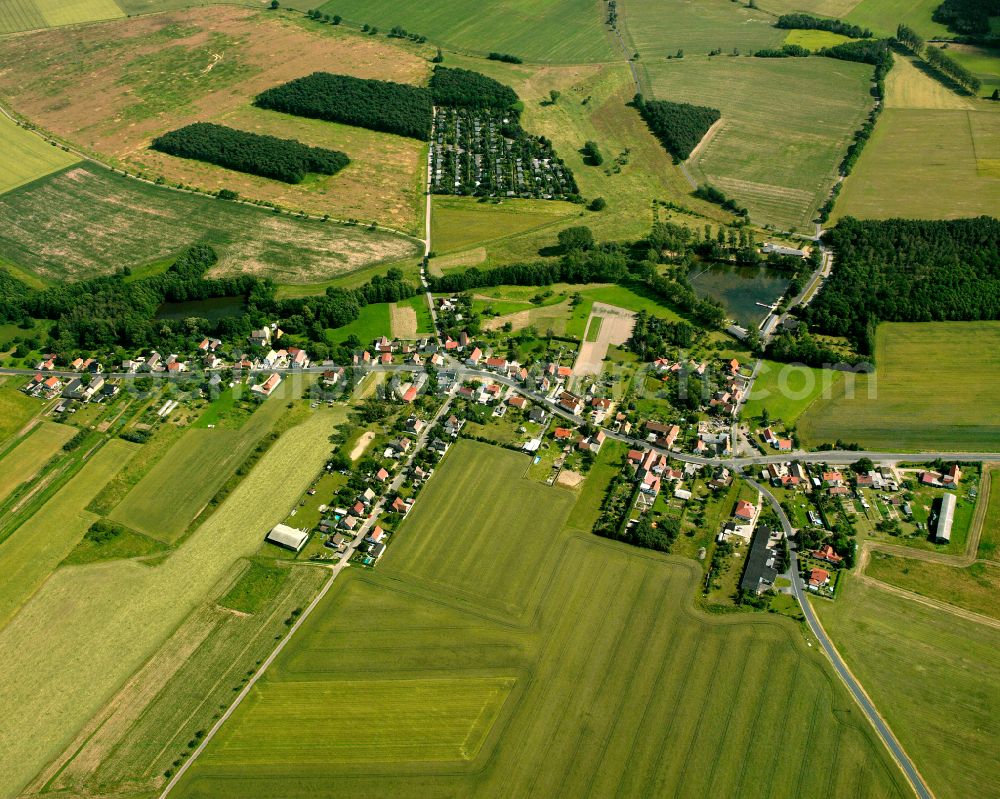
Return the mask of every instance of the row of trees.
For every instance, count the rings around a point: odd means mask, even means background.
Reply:
[[[779,48],[771,48],[759,50],[754,53],[754,56],[760,58],[778,58],[801,57],[807,57],[811,55],[811,51],[803,46],[794,44],[786,44]]]
[[[776,27],[786,29],[821,30],[845,36],[854,39],[872,38],[873,34],[871,30],[836,19],[822,18],[803,13],[782,14],[776,23]]]
[[[907,220],[861,221],[846,217],[824,237],[834,251],[836,267],[813,302],[804,311],[803,318],[819,331],[849,338],[861,352],[871,352],[873,327],[880,321],[1000,320],[1000,220],[986,217],[948,221],[925,221]]]
[[[391,82],[318,72],[267,90],[256,97],[255,106],[296,115],[343,123],[374,130],[388,132],[422,140],[429,140],[431,135],[432,107],[431,93],[424,88]]]
[[[904,24],[899,24],[895,38],[897,43],[917,56],[922,58],[934,69],[955,81],[972,93],[978,93],[981,87],[981,81],[967,69],[948,55],[940,48],[934,46],[926,45],[924,40],[915,30]]]
[[[203,161],[238,171],[275,179],[289,183],[300,183],[308,173],[331,175],[348,166],[349,158],[342,152],[306,145],[298,141],[243,131],[208,122],[197,122],[153,139],[152,148],[170,155]]]
[[[736,200],[728,197],[725,193],[708,183],[703,183],[692,193],[696,196],[707,201],[721,206],[735,215],[748,219],[749,217],[749,211],[746,207],[740,206]]]
[[[511,54],[495,52],[490,52],[488,55],[488,60],[490,60],[514,64],[519,64],[524,63],[522,59]]]
[[[430,80],[429,87],[434,104],[444,106],[489,109],[512,109],[518,101],[518,95],[509,87],[480,73],[464,69],[436,66]]]
[[[678,161],[685,160],[701,140],[709,129],[721,116],[720,110],[691,104],[657,100],[647,101],[637,94],[634,102],[646,123],[670,154]]]

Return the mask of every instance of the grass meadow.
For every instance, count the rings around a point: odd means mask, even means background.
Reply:
[[[688,162],[698,182],[707,180],[748,208],[755,223],[769,223],[783,229],[812,230],[811,222],[837,178],[837,168],[850,141],[873,104],[868,90],[873,71],[870,66],[821,58],[795,59],[730,58],[722,56],[711,59],[702,56],[679,60],[642,62],[648,89],[657,99],[707,104],[722,110],[722,120],[717,131]]]
[[[850,215],[860,218],[960,218],[995,213],[1000,203],[1000,111],[984,104],[981,110],[920,110],[888,107],[881,116],[872,137],[847,180],[834,209],[834,219]]]
[[[523,478],[528,457],[462,440],[451,449],[377,570],[348,569],[176,789],[178,797],[387,795],[575,796],[748,795],[766,781],[771,797],[800,796],[804,792],[902,797],[904,785],[817,653],[806,648],[792,627],[772,618],[705,617],[690,608],[696,570],[675,560],[563,529],[576,495]],[[299,735],[298,710],[306,714],[307,735]],[[779,740],[759,732],[776,726],[783,728]],[[815,768],[815,752],[825,752],[825,768]],[[345,737],[356,755],[344,763]],[[411,720],[402,736],[398,719]]]
[[[5,115],[0,115],[0,194],[62,169],[78,161],[77,157],[44,141],[38,136],[18,126]]]
[[[29,397],[22,393],[7,379],[3,377],[0,381],[0,446],[4,445],[8,440],[22,429],[27,422],[41,410],[38,400]]]
[[[945,26],[932,21],[933,11],[941,4],[936,0],[861,0],[845,17],[846,21],[871,29],[877,34],[884,36],[894,35],[899,24],[904,23],[915,30],[926,39],[937,37],[948,37],[952,35]]]
[[[997,560],[997,554],[1000,549],[1000,485],[993,487],[992,478],[996,478],[998,472],[994,469],[991,474],[991,485],[989,498],[978,550],[978,557]]]
[[[987,616],[1000,619],[1000,606],[997,602],[997,596],[1000,591],[1000,565],[978,561],[966,567],[958,567],[940,563],[899,557],[877,551],[872,553],[866,574],[880,581]]]
[[[382,231],[277,215],[267,210],[145,184],[93,165],[72,167],[0,195],[0,256],[48,280],[81,279],[103,274],[126,265],[135,266],[164,259],[193,244],[206,241],[219,249],[220,261],[212,273],[250,272],[282,282],[299,283],[318,282],[384,261],[393,261],[417,252],[416,241]]]
[[[766,11],[750,8],[745,3],[735,4],[728,0],[630,0],[618,13],[628,40],[643,62],[663,59],[683,49],[685,57],[706,55],[717,47],[728,53],[736,48],[745,54],[759,49],[779,46],[788,32],[774,27],[775,17]]]
[[[836,372],[797,365],[793,366],[764,359],[742,412],[742,418],[747,419],[758,417],[765,408],[771,419],[779,419],[787,425],[794,425],[800,416],[819,398],[830,394],[840,377]]]
[[[435,253],[447,253],[464,250],[474,246],[544,228],[552,228],[567,217],[575,216],[578,211],[577,207],[567,202],[526,199],[506,199],[499,202],[484,202],[471,198],[447,197],[433,197],[431,243]],[[555,243],[557,230],[553,229],[550,235],[551,243]]]
[[[34,476],[54,456],[61,450],[63,444],[77,432],[73,427],[49,422],[43,422],[35,427],[30,434],[22,439],[0,459],[0,505],[19,486]]]
[[[979,93],[981,97],[989,97],[995,89],[1000,89],[1000,48],[986,48],[969,45],[954,45],[949,45],[948,54],[980,79],[982,85]]]
[[[614,43],[603,24],[606,13],[603,3],[598,0],[499,0],[486,4],[473,0],[431,0],[419,3],[401,3],[396,0],[331,0],[320,7],[323,12],[341,14],[348,23],[357,27],[368,23],[386,30],[399,24],[410,32],[426,36],[434,43],[451,50],[481,56],[493,51],[513,54],[529,62],[555,63],[607,62],[618,55]]]
[[[344,420],[344,409],[319,409],[283,434],[208,520],[155,566],[122,560],[60,569],[50,576],[41,574],[39,538],[24,553],[41,577],[49,577],[15,617],[0,630],[0,666],[20,679],[0,683],[0,711],[9,720],[0,731],[0,751],[4,751],[4,769],[0,772],[0,796],[14,794],[67,746],[129,678],[147,663],[197,607],[232,583],[234,564],[257,551],[267,530],[285,517],[321,469],[331,450],[328,438],[331,426]],[[235,661],[238,648],[221,658],[214,671],[190,678],[190,684],[199,686],[180,704],[162,708],[182,724],[194,705],[212,694],[216,703],[232,697],[232,681],[213,694],[213,684]],[[122,454],[106,447],[108,472],[121,466]],[[85,471],[70,485],[97,485],[97,476]],[[71,504],[75,509],[85,505],[85,496],[56,506],[68,515]],[[273,631],[265,638],[264,652],[273,647]],[[185,749],[186,738],[176,742],[176,754]],[[42,524],[38,513],[29,524]],[[225,677],[239,683],[239,675]],[[141,748],[142,740],[130,745]]]
[[[840,652],[927,781],[932,792],[941,799],[962,799],[971,795],[993,799],[1000,795],[1000,788],[993,776],[1000,767],[1000,755],[995,744],[1000,731],[996,685],[1000,679],[1000,632],[849,579],[841,581],[837,602],[813,602],[824,626]]]
[[[364,347],[369,347],[374,339],[380,336],[391,334],[391,315],[389,303],[377,303],[367,305],[361,308],[358,318],[347,325],[327,331],[327,337],[331,344],[341,344],[351,336],[356,336]]]
[[[1000,447],[1000,322],[936,322],[932,323],[882,323],[876,331],[875,375],[847,375],[837,383],[832,397],[818,399],[799,419],[797,431],[806,445],[842,440],[889,451],[923,450],[994,451]]]
[[[240,466],[285,410],[284,403],[274,398],[262,404],[238,430],[193,428],[187,431],[179,439],[125,496],[109,515],[110,519],[168,544],[174,543],[184,532],[222,486]]]
[[[4,589],[0,597],[0,626],[7,623],[81,539],[87,529],[98,517],[84,510],[88,503],[135,452],[139,446],[115,439],[97,451],[80,471],[55,493],[44,506],[0,544],[0,570],[4,575]]]

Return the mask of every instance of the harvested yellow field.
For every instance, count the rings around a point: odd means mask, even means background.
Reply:
[[[19,443],[0,460],[0,503],[4,500],[17,488],[36,474],[60,449],[75,433],[75,429],[69,426],[48,422],[44,422],[35,428],[33,432]]]
[[[897,55],[895,59],[895,65],[886,79],[886,108],[931,109],[948,109],[971,110],[974,106],[973,101],[954,92],[919,68],[913,59]]]

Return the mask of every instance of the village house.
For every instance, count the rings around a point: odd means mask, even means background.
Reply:
[[[830,572],[822,568],[816,567],[810,571],[808,579],[808,586],[809,590],[818,591],[819,589],[828,585],[830,581]]]
[[[557,401],[558,405],[564,410],[577,417],[581,412],[583,407],[580,398],[568,391],[563,391],[560,395]]]
[[[272,373],[263,383],[258,383],[251,387],[251,391],[262,395],[266,397],[271,395],[276,388],[281,383],[282,379],[280,375],[276,373]]]
[[[774,565],[777,560],[777,554],[770,546],[771,531],[765,525],[760,525],[754,534],[739,585],[741,591],[747,592],[759,595],[772,588],[778,575]]]
[[[479,347],[475,347],[469,355],[467,359],[468,364],[474,367],[478,366],[483,354]]]
[[[836,553],[830,545],[824,545],[823,547],[810,553],[814,559],[825,561],[834,565],[839,565],[844,559]]]
[[[741,499],[737,503],[733,514],[735,518],[747,521],[752,521],[756,515],[756,508],[753,504],[746,500]]]

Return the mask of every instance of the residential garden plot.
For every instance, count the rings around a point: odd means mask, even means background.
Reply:
[[[810,446],[839,439],[886,451],[927,450],[979,451],[1000,449],[1000,370],[1000,322],[940,322],[932,323],[881,323],[876,331],[875,373],[871,375],[845,375],[831,398],[818,400],[799,418],[798,429],[802,441]]]
[[[0,544],[0,571],[5,575],[3,590],[0,594],[0,626],[7,624],[18,611],[80,540],[96,516],[84,510],[92,498],[135,452],[139,446],[115,439],[108,443],[89,459],[85,466],[50,498],[47,503]]]
[[[992,776],[1000,766],[1000,755],[995,744],[1000,731],[997,684],[1000,679],[1000,632],[987,626],[973,623],[888,593],[854,580],[842,581],[837,602],[818,601],[813,604],[834,643],[928,783],[932,792],[943,799],[962,799],[969,796],[998,797],[1000,790]],[[948,680],[937,679],[940,674],[949,674]]]
[[[386,31],[396,24],[410,32],[425,36],[433,43],[450,49],[483,55],[495,51],[512,54],[528,61],[548,63],[570,63],[606,61],[617,55],[612,41],[603,26],[605,11],[603,3],[592,0],[499,0],[486,4],[473,0],[332,0],[319,7],[322,12],[341,15],[352,25],[372,24]]]
[[[335,796],[340,794],[564,796],[749,795],[766,781],[772,797],[801,796],[803,791],[831,794],[905,796],[902,780],[816,651],[807,649],[792,626],[763,616],[751,623],[692,614],[689,604],[698,570],[671,559],[581,534],[560,533],[546,505],[557,490],[534,484],[535,496],[510,498],[513,465],[523,456],[460,440],[448,454],[376,570],[347,570],[293,640],[176,788],[179,797]],[[417,704],[425,713],[404,731],[390,723],[353,739],[357,752],[368,753],[372,740],[390,738],[384,752],[342,763],[336,749],[322,762],[310,745],[286,748],[280,762],[271,750],[270,738],[293,741],[294,725],[284,720],[306,689],[331,699],[308,712],[332,728],[338,724],[328,713],[339,704],[350,718],[363,703],[362,731],[375,719],[409,717]],[[443,681],[498,681],[514,679],[513,689],[475,756],[441,750],[469,717],[463,708],[449,707],[427,719],[425,696]],[[444,510],[433,522],[434,508],[448,492],[465,499],[470,520]],[[517,538],[525,552],[516,567],[511,564],[509,538]],[[785,731],[779,745],[758,731],[777,725]],[[816,751],[827,752],[828,768],[812,768]],[[374,690],[401,680],[410,682],[409,690]],[[505,524],[494,522],[494,506],[505,505]],[[517,606],[508,604],[511,581],[518,585]],[[429,723],[444,730],[439,739],[426,737]],[[373,677],[359,685],[359,672]]]
[[[155,566],[119,561],[62,569],[52,575],[0,634],[0,669],[20,675],[18,680],[0,681],[0,711],[8,721],[0,729],[0,752],[4,752],[0,780],[0,795],[14,795],[47,763],[69,745],[78,732],[139,667],[143,667],[194,609],[216,593],[236,562],[257,550],[267,530],[284,518],[315,477],[330,454],[329,431],[346,418],[345,408],[322,409],[310,413],[304,422],[284,433],[211,517],[165,559]],[[231,683],[222,693],[232,698]],[[176,743],[178,754],[188,739]],[[37,546],[29,554],[38,559]],[[186,706],[174,704],[179,713]]]
[[[220,262],[212,271],[213,275],[247,272],[295,283],[317,282],[380,262],[397,260],[419,250],[414,240],[387,232],[279,216],[262,209],[145,184],[91,165],[70,168],[0,196],[0,256],[42,277],[52,279],[81,279],[166,258],[197,242],[211,243],[220,250]]]
[[[425,83],[430,65],[410,47],[399,46],[384,37],[364,37],[341,28],[260,10],[234,6],[198,8],[92,26],[67,35],[46,31],[0,42],[0,61],[7,67],[0,77],[0,93],[14,109],[47,130],[114,163],[166,179],[171,186],[179,183],[213,191],[224,187],[248,197],[335,218],[355,218],[417,233],[422,207],[418,201],[425,170],[422,144],[390,136],[251,108],[252,99],[264,89],[318,70],[414,83]],[[251,132],[275,136],[348,153],[353,163],[333,177],[314,176],[298,185],[274,185],[273,181],[207,164],[185,162],[148,149],[153,138],[196,121],[212,121]]]
[[[699,182],[706,180],[749,209],[752,219],[759,224],[770,223],[785,229],[811,229],[811,222],[836,180],[838,166],[854,134],[872,107],[869,86],[872,76],[871,66],[822,58],[790,59],[722,58],[697,58],[647,63],[642,66],[648,78],[647,90],[658,99],[696,103],[709,103],[723,112],[720,127],[690,161],[689,167]]]
[[[267,433],[285,409],[284,403],[277,396],[263,403],[239,430],[215,429],[191,429],[184,434],[131,490],[109,515],[111,519],[169,544],[179,538],[216,493],[248,456],[252,450]]]
[[[78,161],[77,157],[44,141],[41,137],[18,126],[5,115],[0,115],[0,194],[64,168]]]
[[[960,567],[910,558],[903,558],[876,551],[872,555],[865,573],[875,579],[982,615],[1000,619],[1000,604],[996,601],[1000,588],[1000,565],[982,562],[976,562],[966,567]]]
[[[630,43],[639,53],[642,60],[658,60],[682,50],[684,57],[703,56],[718,48],[728,55],[735,47],[744,54],[760,49],[779,46],[788,32],[774,27],[775,17],[768,12],[723,0],[630,0],[622,3],[619,19]],[[664,94],[657,99],[676,99]],[[702,100],[708,100],[711,95],[703,95]],[[717,106],[710,101],[702,104]]]
[[[44,421],[0,459],[0,504],[19,486],[32,477],[54,456],[61,450],[63,444],[77,432],[73,427]]]
[[[916,218],[949,219],[995,213],[1000,204],[1000,171],[992,170],[990,165],[1000,163],[1000,111],[984,106],[982,111],[886,109],[850,177],[846,180],[834,210],[834,219],[849,215],[861,218]]]
[[[504,112],[488,109],[436,108],[431,141],[432,174],[431,183],[433,193],[486,196],[515,196],[548,199],[563,199],[578,191],[572,172],[566,168],[550,145],[527,133],[518,125],[511,125]]]

